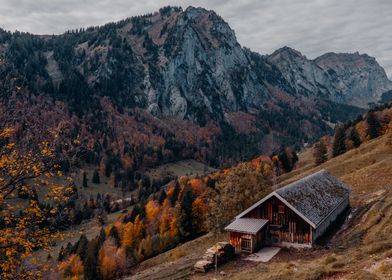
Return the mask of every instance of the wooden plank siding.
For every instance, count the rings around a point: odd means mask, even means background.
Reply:
[[[308,244],[312,243],[312,227],[293,211],[277,198],[273,196],[244,216],[247,218],[256,218],[269,220],[269,238],[271,243],[280,243],[284,242],[295,243],[304,243]]]
[[[251,250],[248,252],[252,253],[256,251],[262,247],[264,239],[265,233],[264,229],[255,234],[248,234],[236,232],[230,232],[230,242],[238,253],[239,252],[243,251],[244,252],[243,248],[241,247],[242,241],[242,239],[250,239],[251,241]]]

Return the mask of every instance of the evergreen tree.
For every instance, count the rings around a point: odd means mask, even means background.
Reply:
[[[72,244],[69,242],[68,242],[64,251],[63,255],[64,259],[65,259],[70,256],[70,255],[74,253],[74,250]]]
[[[338,125],[335,130],[334,141],[333,140],[332,156],[335,157],[344,153],[345,153],[346,149],[345,140],[345,131],[343,126],[339,125]]]
[[[112,172],[112,167],[111,162],[110,160],[106,160],[105,163],[105,176],[109,178]]]
[[[101,227],[100,233],[98,237],[97,244],[98,242],[98,247],[101,248],[101,247],[105,241],[106,237],[105,231],[103,227]]]
[[[282,148],[278,155],[279,160],[281,163],[285,172],[290,172],[294,168],[295,164],[298,160],[298,157],[296,153],[292,149],[288,148],[284,148],[283,150]]]
[[[95,280],[100,278],[100,276],[98,272],[98,259],[99,251],[100,247],[99,242],[97,239],[93,239],[92,241],[88,243],[86,254],[86,257],[84,263],[84,276],[86,280]]]
[[[178,180],[175,180],[175,183],[173,192],[170,200],[172,205],[173,206],[174,206],[178,199],[178,198],[180,191],[180,186]]]
[[[325,141],[321,141],[317,143],[316,143],[314,147],[313,158],[314,156],[314,161],[316,165],[319,165],[327,161],[328,157],[327,152],[327,148],[324,142]]]
[[[163,189],[162,188],[159,195],[159,199],[158,200],[161,205],[162,205],[162,204],[166,198],[167,196],[166,191]]]
[[[64,261],[65,258],[64,253],[65,255],[65,250],[63,246],[62,246],[59,252],[58,259],[57,258],[58,262],[60,262]]]
[[[93,177],[92,176],[92,181],[94,184],[98,184],[100,183],[100,179],[99,172],[96,170],[94,170]]]
[[[113,238],[114,242],[115,240],[115,244],[118,248],[121,244],[121,242],[119,234],[117,228],[114,226],[113,225],[109,233],[109,237]]]
[[[193,195],[192,190],[189,186],[185,186],[181,196],[181,200],[176,207],[177,208],[176,215],[177,222],[180,240],[184,241],[190,238],[194,234],[193,230],[192,215],[192,204],[194,200],[194,196]]]
[[[349,136],[349,140],[352,142],[354,147],[356,148],[360,146],[362,142],[356,129],[354,125],[350,132]]]
[[[87,188],[88,187],[87,176],[86,172],[83,172],[83,179],[82,184],[84,188]]]
[[[367,129],[367,133],[369,138],[372,139],[377,138],[379,135],[379,131],[381,127],[379,122],[374,112],[369,112],[366,117]]]
[[[85,234],[82,234],[80,237],[79,241],[77,242],[76,253],[80,258],[83,262],[84,261],[86,254],[87,247],[89,242]]]

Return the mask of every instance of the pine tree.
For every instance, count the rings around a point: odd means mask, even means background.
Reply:
[[[87,247],[86,256],[84,263],[84,275],[86,280],[92,280],[99,279],[98,270],[98,256],[100,247],[99,243],[97,239],[93,239],[93,240],[89,242]]]
[[[316,165],[319,165],[327,161],[328,157],[327,152],[327,148],[324,142],[325,141],[321,141],[317,143],[316,143],[314,147],[313,158],[314,156],[314,161]]]
[[[166,191],[163,189],[161,189],[159,196],[158,202],[162,205],[162,204],[166,198],[167,196]]]
[[[354,125],[350,132],[349,137],[349,139],[352,143],[355,148],[359,147],[360,146],[362,142],[356,129]]]
[[[112,172],[112,167],[111,162],[110,160],[106,160],[105,163],[105,176],[109,178]]]
[[[87,247],[89,242],[85,234],[82,234],[80,237],[78,243],[77,241],[76,254],[78,255],[82,261],[84,261],[86,254]]]
[[[69,242],[68,242],[65,248],[64,253],[64,257],[65,259],[69,257],[70,255],[74,253],[74,250],[72,244]]]
[[[114,226],[113,225],[109,233],[109,237],[113,238],[114,241],[116,246],[119,247],[121,244],[121,242],[119,234],[117,228]]]
[[[65,255],[65,250],[63,246],[62,246],[59,252],[58,259],[57,258],[58,262],[60,262],[64,261],[65,258],[64,253]]]
[[[192,190],[189,186],[185,186],[181,197],[181,201],[177,204],[176,209],[176,217],[180,239],[183,241],[187,240],[190,237],[195,234],[193,230],[192,215],[192,204],[194,200],[194,196],[193,195]]]
[[[343,126],[339,125],[338,125],[335,130],[334,140],[333,145],[332,152],[332,156],[335,157],[344,153],[345,153],[346,149],[345,140],[345,131]]]
[[[98,245],[99,249],[100,249],[104,242],[106,238],[106,236],[105,231],[103,227],[101,227],[100,233],[98,237]]]
[[[87,176],[86,172],[83,172],[83,179],[82,184],[84,188],[87,188],[88,187]]]
[[[171,199],[171,203],[173,207],[174,206],[178,199],[178,198],[180,191],[180,186],[178,180],[175,180],[174,191],[173,189],[172,195],[170,201]]]
[[[381,127],[379,122],[374,112],[369,112],[366,117],[367,129],[367,133],[369,138],[372,139],[377,138],[379,135],[379,131]]]
[[[99,184],[100,182],[100,178],[98,170],[94,170],[93,176],[92,178],[92,182],[95,184]]]

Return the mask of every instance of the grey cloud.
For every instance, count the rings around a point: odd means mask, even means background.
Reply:
[[[295,48],[310,58],[314,58],[326,52],[355,52],[366,53],[375,57],[392,77],[392,40],[389,35],[392,24],[392,1],[386,0],[214,0],[177,0],[167,1],[145,0],[141,1],[127,0],[1,0],[0,11],[0,26],[5,29],[26,31],[41,34],[58,34],[70,29],[94,25],[99,25],[112,21],[116,21],[131,16],[155,11],[164,5],[179,5],[185,8],[189,5],[200,6],[214,10],[226,20],[236,32],[237,37],[241,44],[261,53],[270,53],[285,45]]]

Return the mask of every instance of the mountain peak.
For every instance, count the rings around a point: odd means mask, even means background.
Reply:
[[[289,55],[290,56],[306,58],[301,52],[292,48],[288,46],[285,46],[278,49],[271,54],[270,57],[283,56],[281,55],[285,56]]]

